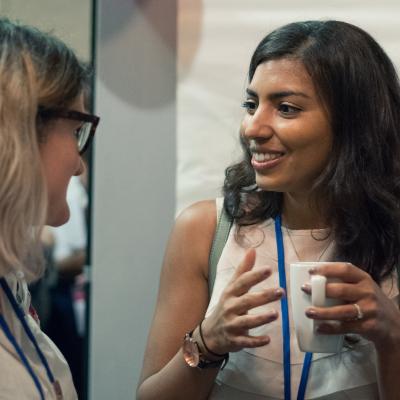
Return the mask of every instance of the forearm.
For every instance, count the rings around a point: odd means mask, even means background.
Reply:
[[[189,367],[184,360],[181,348],[176,355],[158,372],[145,379],[139,386],[137,392],[137,400],[185,400],[189,399],[196,400],[202,400],[207,399],[219,369],[217,368],[201,369]]]
[[[389,346],[387,344],[385,348],[377,349],[377,357],[378,379],[379,391],[381,400],[398,400],[400,391],[400,381],[398,372],[400,363],[400,341]]]

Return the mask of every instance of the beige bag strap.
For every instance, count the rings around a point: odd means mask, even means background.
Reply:
[[[217,224],[215,233],[210,253],[209,260],[209,275],[208,279],[209,295],[210,299],[212,293],[216,276],[217,265],[229,235],[229,233],[233,223],[233,220],[226,211],[224,206],[218,207],[219,205],[217,201]]]

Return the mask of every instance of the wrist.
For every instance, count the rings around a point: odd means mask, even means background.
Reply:
[[[228,355],[228,353],[219,353],[215,351],[209,347],[209,342],[205,337],[202,325],[204,321],[204,319],[195,330],[194,329],[193,335],[199,347],[199,349],[203,356],[205,358],[212,361],[218,361],[222,360],[227,359]]]
[[[222,357],[229,352],[223,342],[221,344],[221,340],[218,339],[218,328],[214,328],[212,320],[207,318],[202,320],[199,325],[198,328],[199,335],[201,336],[201,341],[207,352],[217,357]]]
[[[400,353],[400,325],[396,324],[396,326],[393,326],[392,329],[388,330],[387,333],[383,339],[375,342],[375,348],[379,356],[390,356],[398,357]]]
[[[215,359],[211,358],[212,354],[210,356],[206,356],[202,351],[201,345],[198,344],[201,342],[201,338],[200,332],[197,327],[195,330],[185,334],[183,345],[183,356],[186,363],[191,367],[196,367],[200,369],[211,368],[224,368],[229,358],[229,354],[224,355],[224,357]],[[196,340],[197,336],[200,338],[200,340]]]
[[[199,351],[203,358],[212,361],[219,361],[220,359],[220,357],[215,357],[211,354],[207,352],[206,348],[204,346],[200,336],[199,330],[198,326],[193,332],[192,336],[193,338],[197,344]]]
[[[400,355],[400,336],[392,334],[385,338],[385,340],[379,342],[375,342],[375,348],[378,354],[378,356],[383,357],[381,356],[388,357],[399,357]]]

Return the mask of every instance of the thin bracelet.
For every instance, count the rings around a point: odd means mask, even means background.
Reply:
[[[209,349],[205,342],[202,330],[202,323],[204,322],[204,318],[200,323],[199,328],[199,332],[202,343],[206,351],[212,355],[214,355],[214,356],[226,359],[229,357],[229,353],[219,354],[214,352]]]

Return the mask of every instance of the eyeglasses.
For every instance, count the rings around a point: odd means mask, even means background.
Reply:
[[[84,122],[81,126],[76,129],[75,134],[77,139],[78,147],[79,154],[82,155],[86,151],[90,144],[93,138],[98,124],[100,119],[98,116],[77,111],[60,108],[46,108],[39,105],[38,112],[38,116],[44,119],[55,119],[59,118],[72,120]]]

